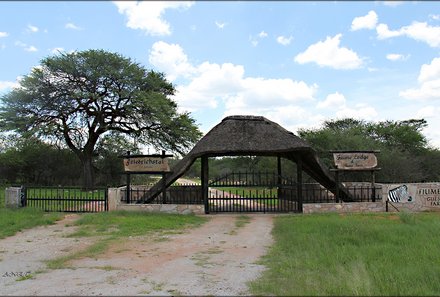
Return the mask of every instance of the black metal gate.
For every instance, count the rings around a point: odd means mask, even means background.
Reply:
[[[83,190],[79,187],[23,187],[22,192],[22,205],[25,206],[41,209],[47,212],[99,212],[108,211],[108,192],[107,188],[97,188],[90,190]]]
[[[209,184],[208,205],[208,212],[212,213],[225,212],[300,212],[297,194],[297,188],[296,183],[292,180],[281,176],[276,173],[264,172],[240,172],[236,173],[231,173],[213,181]]]

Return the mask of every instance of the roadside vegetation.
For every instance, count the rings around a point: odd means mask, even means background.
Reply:
[[[0,239],[11,236],[15,234],[20,231],[38,226],[45,225],[49,225],[54,223],[58,220],[61,219],[62,215],[58,213],[44,213],[43,211],[32,208],[27,208],[9,209],[5,208],[5,192],[6,186],[0,186]]]
[[[325,295],[348,296],[396,296],[400,295],[415,296],[440,295],[440,284],[438,280],[440,273],[440,215],[436,213],[423,213],[417,214],[402,213],[398,214],[363,214],[341,215],[333,214],[317,215],[284,216],[276,218],[273,233],[275,241],[268,254],[260,261],[268,268],[261,277],[250,284],[252,294],[259,295],[292,296],[321,296]]]
[[[27,229],[43,225],[50,225],[54,223],[63,217],[60,213],[44,213],[43,211],[31,208],[9,209],[2,207],[0,210],[0,239],[7,237],[12,236],[18,232]]]

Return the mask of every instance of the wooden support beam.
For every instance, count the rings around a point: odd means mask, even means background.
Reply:
[[[302,168],[302,158],[300,157],[299,156],[296,162],[297,166],[297,189],[298,207],[298,211],[302,213],[303,211],[303,197],[302,184],[303,186],[302,173],[303,169]]]
[[[201,175],[202,195],[204,203],[205,213],[205,214],[209,214],[209,199],[208,201],[209,195],[209,163],[209,159],[207,156],[203,156],[202,158],[201,156]]]

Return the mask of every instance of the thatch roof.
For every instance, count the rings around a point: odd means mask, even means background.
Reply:
[[[184,158],[173,168],[173,172],[167,176],[166,182],[166,186],[169,186],[187,171],[197,158],[204,156],[212,157],[219,156],[257,155],[266,156],[279,156],[296,162],[300,157],[302,159],[303,169],[307,174],[328,189],[334,189],[336,185],[334,178],[330,175],[329,171],[322,165],[318,158],[315,150],[306,142],[274,122],[260,116],[229,116],[224,119],[204,136]],[[152,188],[154,194],[143,202],[150,202],[161,192],[162,180]]]

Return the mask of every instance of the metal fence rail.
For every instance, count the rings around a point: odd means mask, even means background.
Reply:
[[[233,172],[229,173],[211,181],[209,185],[212,187],[235,186],[244,186],[248,187],[257,186],[263,186],[268,187],[276,185],[290,185],[296,182],[291,178],[286,177],[278,175],[278,173],[269,171],[261,172],[246,171],[244,172]]]
[[[164,200],[162,193],[157,196],[151,203],[154,204],[203,204],[202,189],[200,185],[196,184],[188,184],[184,185],[173,185],[166,189],[166,196]],[[150,186],[136,186],[134,185],[130,187],[130,193],[128,202],[127,200],[127,189],[123,188],[121,191],[121,202],[131,204],[136,204],[140,201],[145,197],[149,197],[152,193],[150,190]]]
[[[23,187],[23,205],[29,207],[37,208],[49,212],[99,212],[108,211],[108,192],[107,188],[97,188],[89,190],[83,190],[79,187]]]

